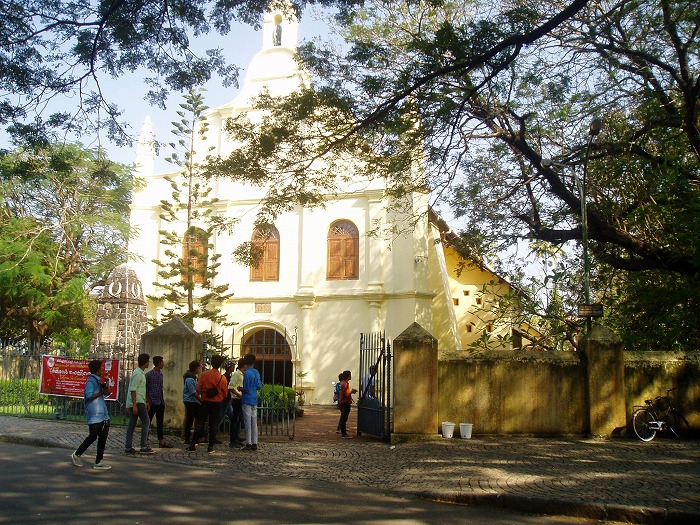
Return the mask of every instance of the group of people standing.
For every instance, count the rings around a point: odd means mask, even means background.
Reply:
[[[187,450],[194,451],[200,438],[204,436],[207,421],[209,425],[208,452],[213,452],[218,428],[224,416],[228,414],[231,421],[230,446],[248,450],[257,450],[258,433],[257,422],[257,402],[258,392],[262,386],[259,372],[254,367],[256,357],[252,354],[248,354],[238,360],[237,367],[231,358],[224,363],[222,355],[214,355],[211,359],[211,368],[203,373],[200,361],[193,361],[184,375],[183,400],[185,407],[185,443],[189,445]],[[141,353],[137,359],[137,366],[130,377],[126,405],[129,419],[126,433],[125,454],[151,454],[155,452],[147,441],[151,422],[155,416],[159,448],[173,448],[165,439],[163,426],[165,409],[162,368],[166,365],[162,356],[154,356],[153,369],[146,373],[152,359],[149,354]],[[110,421],[105,398],[110,393],[109,384],[102,360],[93,360],[88,363],[89,374],[84,387],[84,397],[86,420],[90,433],[70,457],[76,467],[83,467],[82,455],[97,439],[97,449],[93,469],[107,470],[112,467],[102,461],[110,426]],[[133,437],[136,425],[141,420],[140,449],[133,448]],[[240,431],[243,424],[246,430],[245,444],[240,440]],[[220,371],[223,362],[225,369],[224,375]]]
[[[216,355],[211,358],[211,369],[201,373],[201,364],[197,361],[190,362],[189,369],[184,375],[183,399],[186,409],[184,436],[189,451],[195,451],[201,437],[205,435],[205,428],[208,422],[208,452],[213,452],[215,444],[220,443],[217,439],[217,432],[225,415],[229,415],[230,423],[229,446],[254,451],[258,448],[257,406],[258,392],[262,386],[259,372],[254,368],[255,358],[254,354],[247,354],[234,365],[234,361],[230,359],[224,362],[222,356]],[[241,426],[245,427],[245,442],[240,441]],[[223,363],[225,374],[219,372]],[[194,422],[194,433],[191,432]]]
[[[255,359],[254,354],[247,354],[235,363],[231,358],[224,362],[222,356],[216,355],[211,358],[211,369],[201,373],[202,365],[197,361],[192,361],[189,365],[189,370],[184,374],[183,399],[185,410],[184,438],[189,451],[194,451],[199,441],[206,433],[205,429],[208,422],[208,452],[213,452],[215,444],[220,443],[217,439],[217,432],[224,417],[228,414],[230,421],[229,446],[257,451],[257,401],[258,391],[262,385],[259,373],[254,367]],[[245,424],[246,432],[245,444],[240,439],[241,424]],[[223,363],[225,373],[219,372]],[[194,422],[194,433],[191,431]]]

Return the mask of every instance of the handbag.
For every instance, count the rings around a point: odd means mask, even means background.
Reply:
[[[218,388],[218,384],[217,387],[212,387],[206,390],[205,393],[206,397],[211,398],[215,397],[218,393],[219,392]],[[221,378],[219,382],[220,384],[221,380]]]

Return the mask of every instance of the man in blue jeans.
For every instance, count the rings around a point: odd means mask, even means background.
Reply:
[[[145,374],[147,382],[146,387],[149,418],[152,421],[155,415],[157,434],[160,448],[173,448],[173,446],[166,441],[164,437],[164,422],[165,404],[163,390],[163,375],[162,370],[165,364],[162,356],[154,356],[153,360],[153,368]]]
[[[150,406],[147,401],[146,388],[147,379],[146,381],[145,369],[150,365],[150,355],[145,353],[139,355],[137,360],[138,366],[132,374],[130,379],[126,405],[129,416],[129,421],[126,434],[125,449],[125,453],[130,454],[138,452],[133,446],[133,436],[137,421],[140,419],[142,427],[141,432],[141,440],[139,453],[146,454],[154,453],[153,449],[148,445],[148,435],[150,422],[149,411]]]

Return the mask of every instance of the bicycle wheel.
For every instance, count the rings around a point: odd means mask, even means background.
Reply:
[[[690,430],[689,425],[686,419],[677,411],[674,411],[669,414],[668,419],[668,424],[669,428],[673,434],[677,437],[681,439],[686,439],[690,437]]]
[[[653,440],[656,434],[656,430],[650,429],[648,424],[653,421],[653,417],[647,409],[640,409],[634,412],[632,419],[633,428],[635,433],[640,440],[647,442]]]

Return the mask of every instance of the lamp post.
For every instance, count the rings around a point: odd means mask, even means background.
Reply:
[[[584,265],[584,300],[586,305],[590,305],[590,263],[588,241],[587,199],[587,170],[590,151],[594,137],[598,135],[602,128],[602,120],[599,118],[594,118],[591,122],[589,127],[587,148],[584,160],[582,181],[580,187],[581,212],[582,218],[582,241]],[[590,332],[591,324],[591,316],[587,316],[587,328]]]
[[[542,166],[547,167],[551,166],[568,167],[572,168],[573,177],[578,188],[581,206],[582,249],[583,251],[583,266],[584,274],[583,278],[584,290],[584,304],[579,306],[579,316],[587,319],[586,326],[589,333],[592,325],[592,317],[601,317],[603,313],[601,304],[591,304],[590,291],[590,262],[588,240],[587,195],[587,176],[588,162],[591,148],[594,137],[600,133],[603,124],[602,119],[596,117],[591,122],[589,128],[587,145],[583,165],[583,172],[581,180],[577,176],[573,165],[568,164],[558,163],[548,159],[541,159]]]

